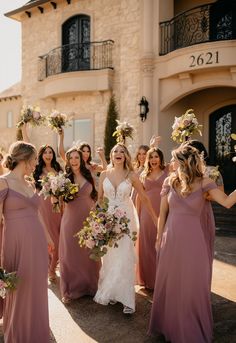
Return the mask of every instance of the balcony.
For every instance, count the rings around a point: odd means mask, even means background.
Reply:
[[[38,80],[42,81],[50,76],[56,75],[64,73],[83,71],[110,69],[113,69],[112,54],[113,46],[114,42],[111,40],[105,40],[107,41],[96,42],[80,43],[70,44],[59,47],[52,50],[48,53],[44,55],[39,57],[39,71]]]
[[[223,0],[218,2],[204,5],[196,7],[176,16],[171,20],[160,23],[160,55],[165,55],[175,50],[201,43],[236,39],[236,3],[229,0]]]

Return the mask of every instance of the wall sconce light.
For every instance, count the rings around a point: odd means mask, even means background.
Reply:
[[[146,97],[143,96],[141,99],[139,104],[140,108],[140,117],[142,122],[144,122],[146,120],[148,112],[149,112],[149,108],[148,106],[149,104],[146,98]]]

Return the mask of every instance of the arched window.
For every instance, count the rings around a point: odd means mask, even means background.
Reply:
[[[90,70],[90,17],[86,15],[78,15],[69,19],[63,24],[62,29],[62,71],[65,72],[83,70]]]

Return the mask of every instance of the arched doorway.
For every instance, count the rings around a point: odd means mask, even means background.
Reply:
[[[236,132],[236,104],[221,108],[217,110],[210,115],[209,136],[209,154],[210,164],[214,165],[218,165],[221,172],[224,180],[225,190],[229,192],[236,188],[236,162],[233,162],[232,158],[236,155],[234,148],[236,142],[231,138],[231,134]]]
[[[62,57],[63,55],[62,64],[62,71],[64,72],[84,70],[90,70],[90,17],[86,15],[77,15],[70,18],[63,24],[62,29]]]

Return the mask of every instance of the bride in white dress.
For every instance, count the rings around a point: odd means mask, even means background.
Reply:
[[[128,314],[135,312],[135,254],[134,243],[126,234],[118,243],[118,248],[109,248],[107,253],[103,258],[103,262],[99,277],[98,289],[94,299],[98,303],[105,305],[112,304],[119,302],[124,306],[123,313]],[[109,202],[109,207],[117,206],[125,210],[127,216],[130,220],[129,224],[131,233],[138,230],[138,218],[136,210],[130,197],[132,187],[134,187],[139,195],[141,201],[145,203],[155,224],[157,224],[157,217],[149,199],[146,195],[142,185],[137,176],[133,171],[130,154],[125,146],[119,143],[111,150],[110,158],[112,166],[102,173],[99,181],[98,202],[102,203],[104,197],[108,198]]]

